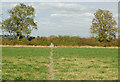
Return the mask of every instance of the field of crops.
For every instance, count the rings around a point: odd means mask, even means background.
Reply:
[[[50,66],[49,66],[51,62],[49,57],[50,55],[50,48],[31,47],[3,47],[2,50],[2,70],[3,74],[2,79],[5,80],[48,80],[52,79],[57,80],[92,80],[96,79],[113,80],[117,80],[118,76],[118,49],[100,48],[54,48],[53,50],[53,54],[52,58],[53,62],[51,67]],[[50,69],[52,68],[53,69],[51,73]]]

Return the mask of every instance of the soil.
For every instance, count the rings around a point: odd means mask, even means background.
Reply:
[[[106,47],[94,46],[55,46],[55,48],[60,47],[64,47],[62,48],[66,47],[65,48],[69,47],[74,48],[118,48],[118,46]],[[49,46],[40,46],[28,45],[0,45],[0,47],[51,47]]]

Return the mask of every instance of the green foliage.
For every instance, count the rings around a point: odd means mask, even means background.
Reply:
[[[67,36],[51,36],[49,37],[38,37],[34,39],[33,38],[30,42],[27,38],[23,38],[19,40],[15,39],[3,38],[2,40],[2,44],[5,45],[33,45],[38,46],[36,45],[44,46],[48,46],[52,43],[56,46],[105,46],[103,47],[110,46],[118,46],[118,39],[116,39],[111,42],[102,42],[100,43],[97,39],[93,37],[87,38],[81,38],[77,36],[71,36],[73,37]]]
[[[2,28],[1,29],[6,31],[10,33],[11,34],[16,34],[18,38],[19,40],[21,35],[22,36],[24,34],[26,34],[28,36],[31,32],[33,29],[37,29],[37,25],[34,21],[34,15],[35,9],[31,6],[27,6],[21,3],[21,4],[16,6],[10,10],[8,11],[10,15],[10,17],[2,22]]]
[[[2,45],[29,45],[30,42],[25,38],[23,38],[19,40],[17,39],[11,40],[8,38],[3,38],[2,41]]]
[[[105,41],[110,42],[116,38],[117,29],[116,26],[117,24],[115,20],[112,15],[112,13],[108,10],[102,10],[100,9],[94,14],[95,16],[92,21],[92,25],[90,29],[91,33],[96,34],[97,37],[100,42],[107,42]]]

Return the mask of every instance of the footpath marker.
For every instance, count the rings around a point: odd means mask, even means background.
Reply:
[[[50,47],[54,47],[54,44],[52,43],[51,42]]]

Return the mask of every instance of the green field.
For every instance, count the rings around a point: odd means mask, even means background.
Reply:
[[[93,80],[97,79],[112,80],[117,80],[118,78],[118,49],[100,48],[55,48],[53,49],[53,53],[52,60],[53,58],[53,63],[52,67],[50,68],[49,66],[50,62],[49,55],[50,57],[50,48],[31,47],[3,47],[2,50],[2,70],[3,74],[2,79],[5,80],[48,80],[52,79],[50,75],[54,75],[53,79],[56,80]],[[50,70],[51,68],[53,69],[52,72]]]

